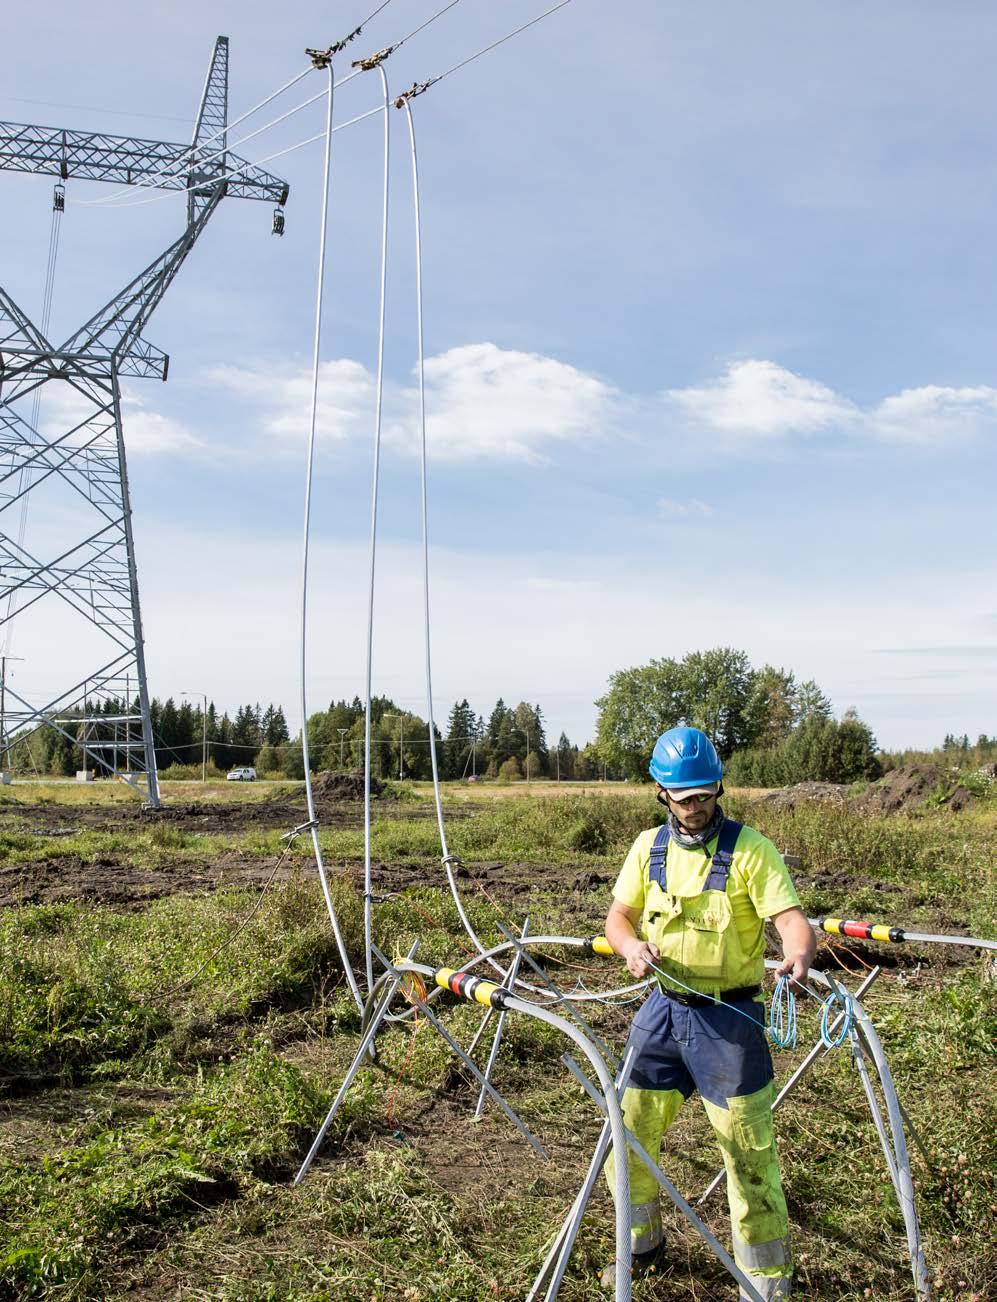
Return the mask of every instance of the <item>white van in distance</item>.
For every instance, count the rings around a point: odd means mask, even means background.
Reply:
[[[226,776],[226,781],[255,781],[257,776],[254,767],[239,767],[231,770]]]

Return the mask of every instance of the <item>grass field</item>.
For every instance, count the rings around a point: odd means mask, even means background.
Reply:
[[[298,838],[262,897],[288,830],[305,819],[298,786],[166,786],[164,812],[142,815],[122,787],[5,787],[0,798],[0,1297],[393,1300],[429,1302],[523,1297],[584,1172],[600,1122],[559,1060],[567,1045],[539,1024],[510,1017],[494,1081],[545,1146],[550,1160],[540,1160],[492,1105],[475,1124],[476,1085],[423,1018],[386,1029],[377,1063],[364,1066],[307,1182],[295,1189],[291,1178],[356,1047],[360,1021],[338,963],[306,838]],[[997,1296],[994,1078],[995,989],[975,952],[824,944],[820,961],[855,985],[869,963],[889,965],[867,1000],[905,1104],[930,1153],[913,1157],[927,1255],[938,1299],[982,1300]],[[583,936],[600,932],[614,874],[635,832],[657,820],[647,789],[537,785],[448,790],[448,839],[465,866],[460,885],[475,928],[486,941],[499,940],[498,924]],[[993,935],[996,808],[875,820],[814,807],[783,813],[736,794],[727,804],[803,861],[797,877],[808,910],[899,920],[911,928]],[[912,1299],[901,1221],[854,1069],[845,1050],[829,1055],[778,1116],[801,1296],[818,1299]],[[457,963],[470,955],[441,871],[433,812],[424,789],[378,800],[373,842],[376,935],[383,949],[400,954],[420,938],[420,961]],[[358,806],[321,808],[321,838],[350,952],[362,967],[359,879],[363,832]],[[673,1218],[669,1269],[635,1297],[709,1302],[736,1295],[712,1257]],[[698,1194],[719,1165],[700,1107],[691,1100],[670,1136],[664,1169],[687,1195]],[[601,1297],[595,1274],[613,1253],[609,1195],[598,1191],[560,1296],[568,1302]],[[560,984],[606,989],[621,983],[621,966],[568,951],[544,961]],[[587,1016],[619,1047],[633,1007],[587,1005]],[[446,1026],[466,1046],[483,1010],[464,1005],[446,1010]],[[723,1197],[706,1204],[711,1227],[726,1236]],[[817,1037],[815,1013],[803,1011],[802,1040]],[[784,1075],[800,1055],[780,1054],[776,1068]]]

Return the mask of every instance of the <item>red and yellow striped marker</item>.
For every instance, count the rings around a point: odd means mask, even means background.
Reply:
[[[434,973],[434,981],[437,986],[469,1001],[475,1001],[487,1006],[499,1009],[505,1008],[508,1000],[513,995],[511,991],[499,985],[468,973],[445,968],[441,968]]]
[[[829,934],[846,936],[855,938],[896,943],[904,942],[908,937],[902,928],[881,924],[835,918],[821,918],[814,921],[821,930]]]

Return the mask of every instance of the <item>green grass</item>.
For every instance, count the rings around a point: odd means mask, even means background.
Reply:
[[[529,1019],[510,1017],[495,1083],[553,1155],[540,1163],[492,1106],[479,1126],[470,1120],[478,1088],[424,1019],[384,1030],[377,1065],[365,1063],[308,1182],[295,1189],[288,1182],[355,1050],[359,1028],[319,892],[299,842],[301,875],[273,885],[243,930],[258,893],[243,889],[163,899],[131,914],[76,904],[14,908],[0,913],[0,1070],[8,1092],[0,1135],[0,1297],[105,1298],[146,1295],[239,1302],[308,1298],[432,1302],[522,1297],[581,1178],[599,1125],[593,1109],[558,1061],[566,1046],[557,1034]],[[940,1302],[981,1302],[997,1292],[997,1264],[988,1232],[997,1202],[993,1073],[997,993],[975,960],[947,968],[936,951],[876,985],[866,1004],[886,1047],[901,1098],[928,1147],[932,1166],[912,1152],[926,1250]],[[845,1050],[824,1060],[780,1113],[779,1132],[803,1296],[833,1302],[907,1302],[912,1296],[900,1218],[857,1078]],[[734,800],[728,806],[803,859],[804,900],[809,908],[966,925],[993,935],[993,862],[997,828],[992,812],[879,820],[814,808],[787,813]],[[534,886],[492,903],[467,883],[466,907],[485,941],[498,940],[497,920],[580,935],[600,929],[610,887],[579,893],[556,887],[584,864],[610,879],[636,832],[657,818],[650,797],[570,795],[503,799],[451,825],[451,844],[473,870],[476,859],[536,865]],[[392,818],[386,805],[374,826],[375,858],[426,865],[425,885],[376,905],[377,938],[387,953],[403,953],[418,938],[424,963],[459,963],[469,951],[439,866],[433,818]],[[235,837],[205,837],[160,824],[79,833],[88,854],[209,860],[224,849],[272,862],[280,832],[254,828]],[[722,1271],[680,1222],[671,1221],[674,1269],[634,1298],[713,1302],[731,1292]],[[699,1192],[719,1161],[701,1108],[691,1101],[671,1134],[664,1168],[687,1195]],[[612,1219],[600,1188],[560,1295],[567,1302],[599,1298],[595,1272],[612,1254]],[[353,887],[333,877],[333,890],[349,949],[360,958],[361,907]],[[0,858],[29,863],[54,840],[5,830]],[[447,1027],[467,1045],[483,1011],[439,1002]],[[586,1014],[619,1046],[633,1010],[586,1007]],[[361,854],[355,828],[322,830],[331,861]],[[727,1236],[722,1197],[707,1205],[711,1227]],[[620,966],[604,961],[590,979],[612,984]],[[816,1035],[815,1013],[805,1009],[800,1030],[809,1044]]]

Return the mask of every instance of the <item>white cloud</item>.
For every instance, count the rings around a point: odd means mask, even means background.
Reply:
[[[545,463],[558,447],[658,434],[664,429],[676,436],[708,430],[729,450],[744,450],[795,438],[904,442],[932,448],[997,430],[997,389],[986,386],[955,388],[931,385],[912,388],[863,407],[818,380],[797,374],[769,360],[733,361],[717,379],[702,385],[668,390],[653,396],[628,394],[594,374],[548,356],[478,343],[455,347],[426,360],[427,439],[432,457],[449,462],[479,460]],[[308,435],[312,376],[308,367],[270,366],[253,369],[221,365],[208,373],[208,379],[253,409],[256,433],[266,437],[267,453]],[[321,437],[341,442],[373,436],[375,377],[361,362],[343,358],[321,363],[316,429]],[[388,380],[384,392],[383,431],[385,443],[412,454],[418,450],[418,386]],[[661,498],[656,507],[664,519],[709,515],[705,502]],[[179,426],[174,441],[183,446]],[[149,442],[158,450],[153,430]]]
[[[127,454],[195,453],[203,449],[203,443],[178,421],[147,408],[143,400],[133,393],[124,393],[122,399],[122,421]]]
[[[749,360],[731,363],[723,376],[709,385],[667,391],[665,397],[698,423],[723,432],[776,438],[791,433],[812,434],[852,424],[859,414],[856,407],[824,384],[798,375],[770,361]]]
[[[303,367],[287,368],[271,367],[251,369],[224,364],[209,371],[208,378],[237,397],[251,402],[263,410],[262,428],[267,434],[305,438],[309,433],[313,382],[311,369]],[[374,379],[361,363],[347,359],[335,359],[320,363],[316,415],[316,432],[321,437],[341,441],[354,436],[369,427],[364,422],[373,411]]]
[[[906,390],[885,399],[870,413],[869,422],[871,429],[882,438],[897,441],[942,445],[954,441],[962,441],[985,429],[992,433],[997,429],[997,389],[987,386],[953,388],[931,385]]]
[[[937,446],[997,432],[997,389],[987,386],[953,388],[929,384],[890,395],[871,407],[862,407],[818,381],[801,376],[770,361],[752,360],[730,363],[724,375],[707,385],[667,391],[663,399],[700,426],[734,438],[767,439],[828,434]]]
[[[488,342],[454,348],[426,361],[428,443],[434,455],[449,461],[481,457],[535,461],[543,458],[543,449],[555,443],[581,440],[597,435],[615,420],[619,394],[603,381],[566,363],[542,355],[502,349]],[[392,430],[394,437],[409,441],[414,433],[414,422],[408,422],[408,430],[396,423]]]
[[[597,377],[555,359],[481,343],[461,346],[427,359],[425,367],[428,445],[432,456],[442,460],[494,459],[540,461],[552,445],[594,437],[616,422],[622,395]],[[309,368],[265,372],[225,366],[212,369],[208,378],[263,408],[262,430],[275,436],[304,436],[308,432],[312,380]],[[373,433],[375,378],[363,365],[347,358],[321,363],[316,431],[324,437],[340,440]],[[418,388],[390,382],[385,385],[383,431],[386,442],[410,451],[418,450]]]

